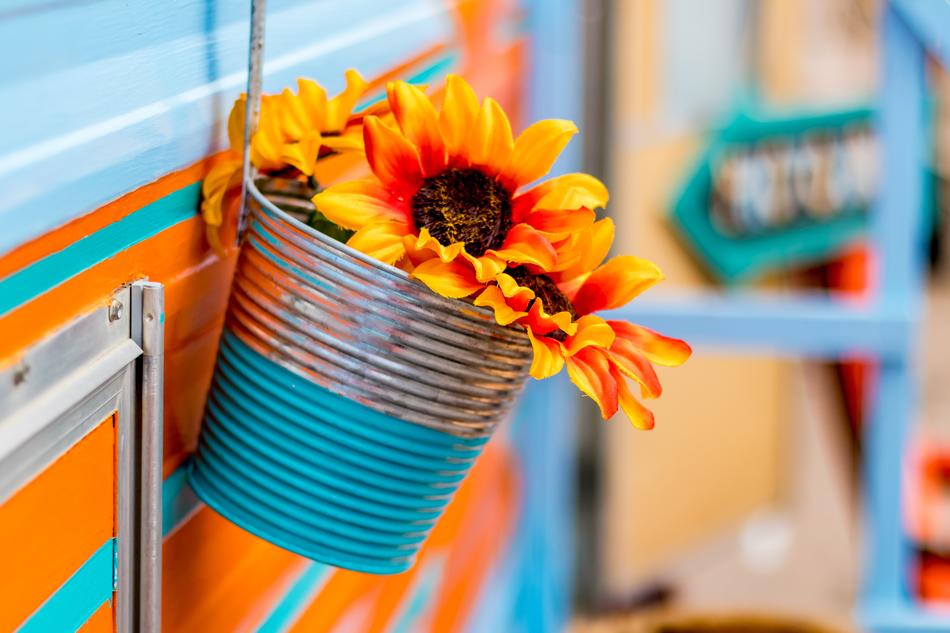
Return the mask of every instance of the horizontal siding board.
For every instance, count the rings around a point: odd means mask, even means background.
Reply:
[[[50,3],[48,11],[0,12],[0,37],[29,37],[31,42],[42,41],[57,51],[58,66],[48,53],[40,57],[24,56],[17,75],[0,79],[4,94],[5,120],[18,122],[0,137],[0,227],[0,253],[174,170],[197,161],[224,147],[224,125],[231,102],[246,82],[246,18],[237,18],[229,7],[221,17],[207,15],[206,3],[158,3],[141,1],[127,8],[120,2],[83,3],[70,7]],[[386,70],[394,59],[404,59],[447,40],[452,28],[448,5],[440,0],[343,0],[321,1],[272,3],[268,17],[265,89],[275,91],[292,84],[299,75],[315,76],[333,92],[341,88],[343,70],[353,66],[370,77]],[[87,46],[91,52],[71,55],[74,46]]]
[[[161,199],[98,231],[75,242],[59,252],[50,255],[20,271],[0,280],[0,316],[16,307],[57,286],[78,274],[175,224],[194,217],[199,204],[200,184],[194,184]]]

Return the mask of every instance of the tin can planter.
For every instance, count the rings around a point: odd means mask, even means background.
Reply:
[[[293,211],[310,205],[303,192],[281,187],[279,182],[262,182],[268,197],[252,184],[248,186],[249,223],[236,272],[206,413],[190,475],[192,486],[202,500],[237,525],[279,546],[324,563],[368,573],[398,573],[409,568],[430,531],[500,421],[510,412],[525,383],[533,351],[523,331],[497,326],[490,313],[465,302],[436,295],[398,269],[364,255],[302,223]]]

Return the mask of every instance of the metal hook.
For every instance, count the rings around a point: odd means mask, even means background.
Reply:
[[[246,101],[244,136],[242,189],[240,202],[237,235],[236,239],[239,245],[245,232],[248,212],[246,205],[248,186],[254,176],[250,156],[251,139],[257,128],[260,111],[260,103],[262,84],[264,39],[266,10],[266,0],[251,0],[251,7],[249,46],[248,75]]]

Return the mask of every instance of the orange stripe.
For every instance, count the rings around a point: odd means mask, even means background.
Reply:
[[[194,219],[176,224],[151,239],[138,243],[113,257],[79,274],[68,282],[54,288],[30,302],[10,312],[0,320],[0,360],[0,364],[9,363],[15,353],[79,314],[104,304],[113,291],[123,284],[141,278],[147,278],[168,284],[181,274],[185,274],[212,256],[205,242],[202,223],[197,214]]]
[[[107,601],[78,629],[77,633],[110,633],[114,631],[114,618],[113,605],[112,601]]]
[[[491,479],[486,484],[485,494],[479,498],[477,506],[478,520],[468,520],[454,541],[440,585],[439,592],[434,601],[434,611],[431,622],[431,632],[460,630],[469,617],[480,589],[486,578],[491,567],[498,559],[513,530],[521,490],[519,477],[513,455],[499,452]]]
[[[95,429],[0,507],[0,559],[3,571],[0,575],[0,631],[12,630],[23,621],[53,593],[104,543],[113,536],[114,516],[114,415],[110,415]]]
[[[96,210],[73,220],[62,226],[17,247],[0,258],[0,279],[40,259],[60,250],[98,230],[161,198],[203,179],[212,166],[223,157],[223,152],[175,172],[169,174],[154,182],[132,191]]]
[[[264,617],[276,598],[274,591],[289,581],[289,575],[298,569],[303,559],[254,536],[229,522],[206,506],[190,520],[166,539],[163,551],[163,621],[165,630],[178,633],[243,630]]]
[[[366,609],[365,600],[376,599],[388,577],[370,575],[344,570],[336,570],[316,598],[290,629],[291,633],[325,633],[331,631],[336,623],[342,619],[345,613],[354,609]]]

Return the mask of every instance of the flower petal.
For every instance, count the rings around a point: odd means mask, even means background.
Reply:
[[[605,218],[592,224],[588,230],[577,233],[553,242],[558,258],[557,264],[550,275],[558,284],[561,289],[569,298],[575,295],[589,274],[601,264],[611,248],[614,237],[614,226],[611,218]]]
[[[351,69],[346,71],[345,76],[347,84],[345,89],[338,95],[327,102],[326,108],[324,132],[341,132],[344,128],[348,118],[359,99],[367,88],[367,84],[358,71]]]
[[[618,399],[624,413],[633,426],[639,430],[649,430],[653,429],[655,424],[653,413],[647,409],[637,400],[628,387],[623,377],[616,368],[612,368],[612,373],[616,382],[618,390]]]
[[[542,299],[537,297],[528,311],[528,316],[524,318],[524,323],[534,329],[535,333],[546,334],[558,329],[562,330],[570,336],[573,336],[577,330],[577,325],[569,311],[562,311],[552,314],[547,313],[544,308]]]
[[[683,340],[665,336],[649,328],[623,321],[609,320],[608,324],[613,328],[619,339],[623,339],[629,341],[651,362],[664,366],[678,366],[684,363],[691,355],[692,351],[690,346]]]
[[[230,157],[212,167],[202,184],[202,192],[201,213],[206,226],[205,232],[209,243],[220,255],[223,251],[218,233],[224,219],[224,207],[229,199],[233,199],[240,195],[242,178],[242,160],[232,152]]]
[[[364,148],[361,130],[357,128],[355,131],[360,133],[348,133],[337,136],[326,136],[322,138],[322,145],[334,152],[340,153],[352,151],[363,151]]]
[[[486,283],[493,281],[498,275],[505,270],[506,264],[505,260],[495,255],[493,251],[489,251],[484,255],[480,257],[475,257],[469,254],[463,249],[462,254],[463,258],[470,263],[479,282]]]
[[[587,230],[593,225],[596,217],[594,211],[587,208],[570,209],[565,207],[550,210],[544,209],[535,210],[527,216],[526,222],[539,231],[553,238],[563,237]]]
[[[435,254],[442,261],[447,263],[456,260],[464,250],[464,243],[458,242],[445,246],[437,239],[430,234],[427,228],[423,227],[420,231],[412,246],[413,250],[418,251],[429,251]]]
[[[388,99],[394,115],[403,134],[418,150],[424,175],[432,176],[442,172],[446,166],[446,155],[445,146],[440,129],[438,115],[430,100],[420,89],[400,80],[387,85]]]
[[[533,359],[530,371],[532,377],[539,380],[555,375],[560,372],[564,365],[565,361],[558,342],[543,336],[536,336],[529,326],[526,330],[533,349]]]
[[[474,305],[481,307],[488,307],[492,308],[496,322],[504,326],[511,324],[521,317],[526,316],[526,312],[514,310],[508,303],[500,289],[496,286],[489,286],[478,295],[474,301]]]
[[[609,197],[607,189],[602,182],[590,175],[581,173],[572,173],[559,176],[543,182],[519,194],[513,199],[512,210],[513,217],[515,222],[523,222],[528,214],[538,206],[541,201],[550,196],[551,202],[545,201],[545,208],[559,208],[552,205],[557,196],[567,196],[560,191],[574,189],[569,200],[575,200],[578,204],[575,208],[585,207],[591,209],[603,208]]]
[[[611,372],[609,363],[603,351],[589,346],[573,356],[569,357],[566,362],[569,377],[578,388],[596,402],[604,419],[608,419],[615,414],[618,408],[618,380]]]
[[[392,190],[411,194],[417,190],[423,179],[418,153],[415,147],[400,133],[383,124],[378,117],[370,116],[364,120],[364,142],[367,159],[371,168],[383,185]]]
[[[281,107],[279,96],[273,95],[263,95],[261,102],[261,107],[257,130],[251,140],[251,160],[258,169],[265,172],[282,169],[287,165],[280,157],[284,144],[289,138],[285,136],[281,123],[280,111]]]
[[[434,258],[418,264],[411,274],[411,277],[418,279],[439,295],[450,298],[464,298],[484,287],[475,277],[473,270],[465,262],[457,260],[446,262]]]
[[[335,224],[351,230],[358,230],[370,224],[382,221],[393,221],[408,225],[410,214],[406,205],[381,186],[374,177],[344,182],[330,187],[313,197],[312,201],[319,211]]]
[[[280,104],[279,114],[282,128],[286,136],[290,139],[300,139],[308,132],[313,130],[302,100],[287,87],[277,96]]]
[[[569,356],[575,355],[584,348],[593,346],[609,350],[615,341],[615,334],[606,321],[595,315],[585,315],[576,320],[577,328],[576,334],[565,341],[565,347]]]
[[[231,149],[243,154],[244,146],[245,121],[246,113],[246,97],[243,93],[235,102],[229,115],[227,130]]]
[[[322,86],[309,79],[298,78],[298,94],[312,129],[323,131],[327,130],[326,124],[327,96],[326,92]]]
[[[405,249],[403,238],[410,230],[408,225],[402,222],[382,221],[366,225],[360,229],[347,241],[347,245],[353,248],[388,264],[394,264],[404,257]]]
[[[521,286],[509,275],[505,273],[501,273],[496,278],[496,283],[509,304],[515,309],[521,311],[527,310],[529,304],[535,297],[534,291],[527,287]]]
[[[594,271],[590,275],[571,299],[574,306],[579,314],[588,314],[596,311],[615,308],[624,305],[641,293],[661,280],[662,274],[656,265],[647,260],[631,256],[621,256],[613,259]]]
[[[300,141],[295,143],[288,143],[283,146],[281,155],[281,159],[296,168],[305,175],[309,176],[313,175],[316,162],[323,142],[319,131],[314,130],[304,134]]]
[[[641,395],[645,398],[658,398],[662,393],[662,387],[654,369],[647,358],[628,340],[618,337],[610,348],[610,356],[612,361],[622,373],[638,382],[641,386]]]
[[[519,224],[511,228],[500,249],[496,250],[489,250],[487,254],[492,254],[506,262],[522,264],[532,264],[546,271],[552,269],[557,260],[557,254],[549,240],[534,228],[526,224]]]
[[[459,162],[465,163],[458,166],[467,166],[467,161],[458,161],[459,157],[465,155],[468,136],[474,126],[479,110],[479,105],[477,97],[467,82],[454,74],[449,74],[446,79],[445,95],[443,99],[440,116],[440,125],[449,160],[454,164]]]
[[[511,127],[506,115],[500,106],[494,99],[486,98],[479,112],[474,126],[470,131],[468,142],[468,148],[471,165],[482,167],[485,172],[491,175],[497,175],[507,162],[512,152],[513,145]]]
[[[551,119],[537,122],[525,129],[518,137],[511,152],[507,165],[503,165],[503,177],[519,186],[533,182],[548,173],[556,160],[571,138],[578,130],[574,122],[563,120]]]

